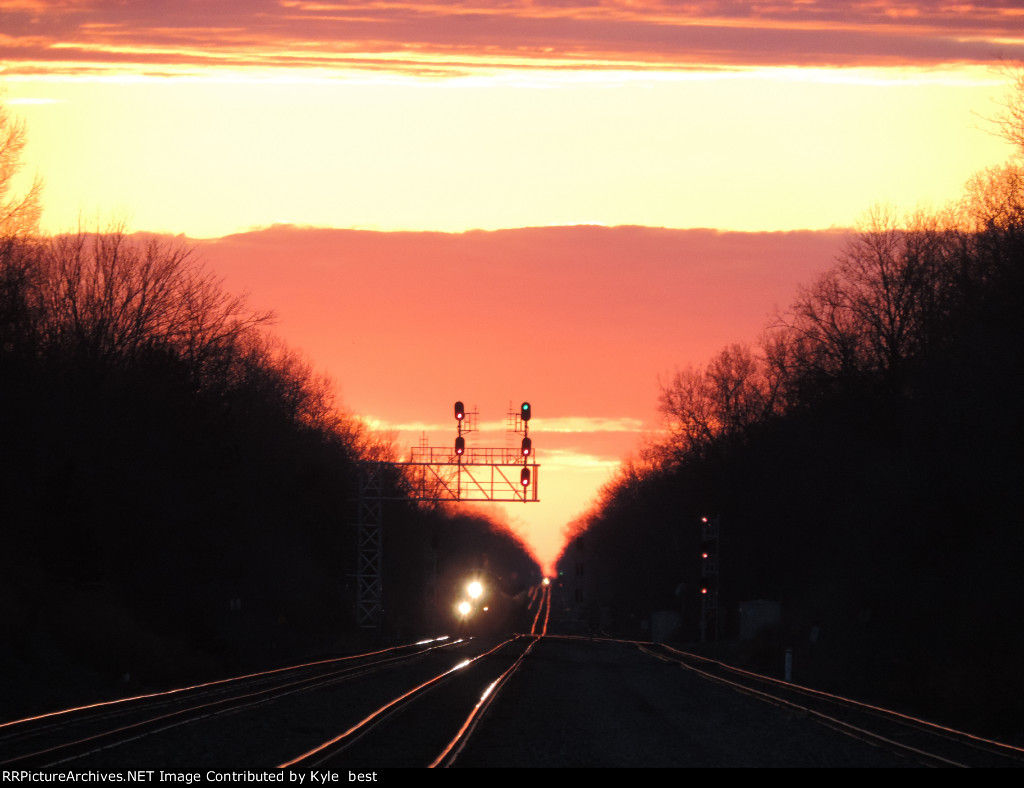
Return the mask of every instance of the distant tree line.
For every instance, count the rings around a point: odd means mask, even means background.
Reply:
[[[984,726],[1018,726],[1024,706],[1024,683],[1019,674],[1024,638],[1019,622],[1024,611],[1024,516],[1021,497],[1024,383],[1024,76],[1019,76],[995,128],[1017,146],[1011,160],[973,176],[958,201],[937,212],[920,211],[900,219],[885,207],[871,210],[825,274],[799,289],[791,305],[773,317],[756,343],[729,345],[704,365],[683,368],[661,381],[658,407],[665,427],[606,485],[592,510],[571,527],[563,565],[586,558],[588,601],[604,610],[604,620],[643,636],[636,624],[658,609],[682,614],[681,640],[699,639],[702,515],[720,517],[719,626],[724,641],[738,638],[740,602],[763,599],[781,602],[780,624],[744,647],[744,658],[778,671],[784,648],[793,648],[804,680],[905,702]]]
[[[472,570],[487,556],[495,575],[511,580],[536,573],[536,566],[517,537],[483,517],[422,510],[410,501],[389,501],[385,513],[385,622],[381,631],[359,632],[354,618],[356,539],[352,523],[358,462],[394,458],[393,448],[335,402],[333,384],[268,331],[273,315],[250,308],[243,297],[228,293],[182,240],[126,233],[123,227],[46,236],[38,232],[42,184],[14,193],[26,130],[0,105],[0,620],[0,685],[15,700],[4,710],[49,708],[85,691],[109,695],[121,680],[131,688],[167,684],[359,645],[360,638],[417,636],[442,623],[429,605],[439,568]],[[401,497],[402,477],[391,473],[392,492]]]

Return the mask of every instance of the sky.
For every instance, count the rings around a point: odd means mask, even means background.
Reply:
[[[211,267],[279,316],[275,330],[336,381],[345,407],[394,432],[400,442],[447,445],[451,404],[459,398],[500,430],[473,438],[504,444],[501,428],[509,404],[530,399],[537,414],[530,426],[541,467],[541,502],[505,511],[545,564],[556,556],[566,522],[579,514],[644,432],[656,428],[657,381],[678,366],[702,363],[727,342],[753,341],[770,312],[839,253],[843,233],[877,202],[905,211],[947,204],[973,172],[1007,159],[1008,146],[984,129],[1007,85],[1000,64],[1024,60],[1024,11],[1015,0],[949,3],[938,0],[813,0],[755,3],[708,0],[469,0],[440,3],[393,0],[225,0],[219,3],[92,0],[0,0],[0,98],[28,124],[25,181],[37,174],[45,181],[43,228],[50,233],[121,220],[132,229],[194,238]]]

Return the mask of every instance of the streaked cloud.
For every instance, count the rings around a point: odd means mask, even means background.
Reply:
[[[195,76],[215,71],[300,71],[308,77],[336,77],[339,73],[357,71],[435,77],[510,70],[655,70],[779,66],[927,66],[986,62],[1024,57],[1024,9],[1009,0],[951,3],[929,0],[913,2],[838,0],[751,4],[726,0],[695,2],[609,0],[549,3],[473,0],[462,2],[303,2],[299,0],[231,0],[219,3],[114,3],[101,0],[13,0],[0,11],[0,56],[8,75],[98,76],[112,74]]]
[[[606,474],[610,472],[620,464],[622,458],[583,453],[569,450],[552,450],[545,455],[544,466],[546,470],[561,470],[570,469],[576,471],[592,471]]]
[[[586,433],[611,432],[638,433],[645,427],[640,419],[627,417],[619,418],[593,417],[562,417],[542,420],[544,433]],[[390,430],[405,432],[442,432],[450,430],[452,426],[451,422],[441,423],[414,422],[399,424],[388,424],[378,419],[368,418],[367,423],[375,429]],[[496,421],[480,422],[478,429],[483,432],[499,432],[505,429],[505,423]]]
[[[602,418],[580,417],[569,417],[567,418],[557,418],[546,421],[544,427],[547,432],[571,433],[582,432],[588,433],[597,432],[640,432],[643,428],[643,422],[635,418]]]

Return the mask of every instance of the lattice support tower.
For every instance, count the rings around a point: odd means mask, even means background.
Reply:
[[[357,603],[356,607],[357,623],[360,627],[371,628],[379,626],[383,613],[382,574],[382,513],[383,493],[381,481],[382,462],[360,462],[358,469],[357,533]]]

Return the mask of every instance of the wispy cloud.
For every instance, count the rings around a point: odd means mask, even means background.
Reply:
[[[587,433],[610,432],[639,433],[645,427],[640,419],[627,417],[619,418],[597,417],[557,417],[544,419],[540,428],[543,433]],[[453,427],[451,422],[413,422],[398,424],[390,424],[369,416],[365,421],[370,428],[386,431],[415,432],[451,432]],[[506,426],[504,422],[486,421],[478,425],[479,432],[496,433],[504,430]]]
[[[545,454],[544,466],[547,471],[556,470],[592,471],[607,474],[621,464],[621,458],[593,454],[568,450],[551,450]]]
[[[564,417],[544,420],[544,430],[548,432],[565,433],[572,433],[583,432],[587,433],[600,432],[640,432],[644,428],[641,420],[633,418]]]
[[[0,57],[8,74],[96,75],[111,71],[182,76],[216,70],[286,70],[326,76],[352,70],[409,74],[424,77],[474,74],[482,71],[592,69],[671,70],[699,67],[921,65],[988,62],[1000,56],[1010,59],[1024,56],[1024,9],[1010,0],[951,3],[929,0],[912,2],[841,0],[751,4],[725,0],[684,3],[668,0],[536,3],[529,0],[465,0],[458,2],[231,0],[220,3],[112,3],[101,0],[12,0],[0,12]]]

